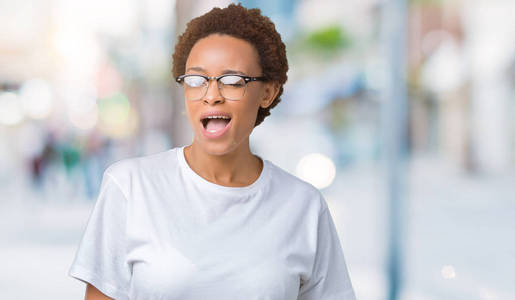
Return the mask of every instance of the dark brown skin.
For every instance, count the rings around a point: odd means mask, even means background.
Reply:
[[[112,300],[112,298],[108,297],[101,292],[92,285],[88,283],[86,289],[85,300]]]

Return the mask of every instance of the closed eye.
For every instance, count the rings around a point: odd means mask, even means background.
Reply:
[[[184,78],[185,85],[186,84],[191,87],[202,87],[206,82],[205,78],[204,78],[200,76],[188,76]]]
[[[245,84],[245,82],[243,78],[239,76],[229,75],[230,76],[225,76],[220,79],[220,81],[223,85],[227,86],[236,87],[243,87]]]

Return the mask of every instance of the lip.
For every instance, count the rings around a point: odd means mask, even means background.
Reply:
[[[233,121],[232,117],[230,120],[224,128],[218,131],[214,132],[210,132],[205,129],[202,123],[202,121],[200,121],[200,125],[202,133],[205,137],[211,139],[218,138],[222,136],[228,131],[232,124],[232,119]]]

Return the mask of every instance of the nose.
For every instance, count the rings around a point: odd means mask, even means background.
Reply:
[[[202,100],[206,103],[213,103],[223,102],[224,100],[219,90],[218,83],[216,80],[209,80],[207,90],[205,95]]]

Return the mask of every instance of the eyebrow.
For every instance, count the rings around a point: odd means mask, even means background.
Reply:
[[[246,74],[240,71],[239,71],[228,69],[222,71],[222,74],[238,74],[246,76]],[[187,71],[196,71],[206,73],[206,70],[200,67],[191,67],[186,70]]]
[[[227,69],[223,71],[222,74],[235,74],[246,75],[246,74],[240,71],[233,70]]]
[[[186,70],[187,71],[191,71],[189,70],[195,71],[204,72],[206,71],[202,68],[198,67],[191,67]]]

